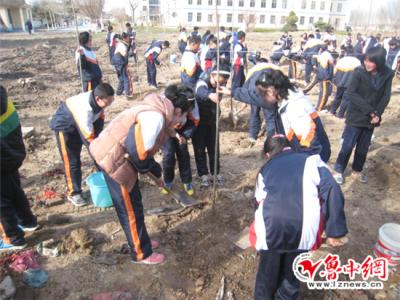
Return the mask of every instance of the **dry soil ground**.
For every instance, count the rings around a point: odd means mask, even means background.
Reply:
[[[229,122],[229,101],[224,102],[221,120],[221,150],[222,172],[226,180],[225,186],[219,190],[219,195],[213,211],[209,203],[200,209],[190,209],[178,215],[165,217],[145,216],[151,236],[161,241],[161,251],[167,255],[168,261],[162,266],[131,265],[128,255],[120,252],[126,238],[120,232],[112,240],[111,233],[120,228],[114,209],[98,211],[92,207],[75,209],[68,203],[46,208],[38,203],[44,189],[51,187],[62,197],[65,191],[64,176],[55,170],[62,167],[54,137],[47,123],[61,101],[79,92],[80,87],[74,60],[75,38],[73,34],[38,33],[34,35],[10,34],[0,36],[0,78],[17,107],[23,126],[34,126],[35,134],[25,140],[29,153],[21,170],[24,188],[43,228],[27,237],[30,246],[51,238],[62,243],[65,252],[57,258],[39,257],[40,264],[49,274],[49,281],[43,289],[32,289],[23,284],[19,275],[11,273],[17,287],[16,299],[87,299],[96,293],[119,290],[129,291],[138,299],[214,299],[224,275],[226,279],[226,289],[233,292],[235,299],[251,299],[258,260],[256,252],[250,249],[243,251],[232,244],[231,239],[250,223],[253,217],[253,193],[256,174],[263,162],[260,156],[260,145],[251,148],[247,140],[247,110],[241,114],[238,126],[234,129]],[[371,253],[380,225],[389,222],[400,222],[400,176],[399,92],[393,94],[382,125],[375,133],[376,137],[369,153],[367,165],[370,181],[367,185],[348,179],[342,188],[346,197],[346,211],[349,230],[349,244],[338,250],[324,248],[316,253],[317,257],[331,251],[340,254],[342,261],[350,257],[360,261]],[[142,53],[151,39],[165,37],[164,33],[152,33],[144,31],[138,33],[140,65],[130,67],[135,79],[134,88],[137,96],[133,102],[119,96],[107,113],[107,120],[112,119],[117,113],[141,100],[140,93],[145,93],[147,89]],[[302,286],[301,299],[375,299],[393,299],[400,296],[393,285],[400,280],[396,271],[383,291],[343,291],[313,292]],[[141,182],[145,210],[173,203],[144,178]],[[109,63],[103,33],[94,37],[95,49],[106,80],[116,86],[116,75]],[[343,121],[327,115],[322,116],[333,147],[332,162],[338,153]],[[249,48],[268,52],[278,33],[250,33],[248,37]],[[158,80],[164,84],[179,81],[179,66],[166,64],[159,69]],[[83,174],[87,177],[94,169],[85,149],[83,155]],[[210,201],[210,190],[200,191],[197,178],[195,184],[197,198]],[[176,51],[176,34],[167,34],[173,46],[161,60],[168,62],[167,55]],[[67,237],[76,229],[86,229],[74,233],[75,240]],[[310,96],[315,103],[318,88]],[[195,176],[194,161],[192,167]]]

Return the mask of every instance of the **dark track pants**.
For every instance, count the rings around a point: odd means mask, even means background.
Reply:
[[[361,172],[365,163],[371,140],[374,129],[360,127],[356,127],[352,126],[346,124],[344,131],[342,135],[343,141],[342,146],[334,166],[335,171],[339,173],[343,173],[346,168],[352,152],[355,146],[354,161],[353,159],[352,169],[357,172]]]
[[[339,113],[338,111],[337,115],[339,118],[343,118],[348,106],[349,102],[349,101],[345,95],[346,88],[344,87],[337,87],[337,91],[335,97],[335,98],[331,106],[330,111],[332,114],[336,114],[337,109],[339,108]]]
[[[55,132],[58,148],[64,164],[65,173],[66,181],[68,189],[68,195],[71,196],[82,193],[81,184],[82,179],[81,166],[81,161],[80,156],[83,144],[80,135],[76,130],[72,133],[67,133],[59,131]]]
[[[119,82],[118,85],[116,93],[118,95],[122,95],[122,94],[124,91],[126,96],[130,96],[132,94],[131,85],[131,79],[128,73],[127,66],[122,66],[124,67],[116,67],[117,74]]]
[[[286,253],[280,253],[270,250],[265,251],[260,251],[260,257],[259,266],[256,278],[254,297],[255,300],[293,299],[297,299],[300,287],[300,283],[293,273],[292,266],[294,259],[302,252]]]
[[[141,193],[139,187],[139,180],[130,192],[124,187],[120,185],[110,177],[104,173],[105,179],[111,195],[116,212],[127,239],[131,252],[131,257],[133,261],[139,261],[144,259],[151,255],[152,253],[151,241],[147,232],[144,220],[144,213]]]
[[[85,81],[83,82],[84,90],[84,92],[90,91],[94,90],[97,86],[98,84],[99,86],[100,80],[98,79],[91,79],[93,80]]]
[[[146,58],[147,76],[147,80],[149,85],[152,85],[157,87],[156,75],[157,73],[156,65],[155,65],[154,61],[150,61],[147,59]]]
[[[289,79],[293,79],[296,80],[297,78],[297,62],[293,60],[290,60],[289,65],[288,75]]]
[[[330,81],[325,80],[320,82],[320,87],[319,98],[318,103],[316,108],[318,112],[319,112],[324,109],[325,106],[328,100],[328,99],[332,92],[332,85]]]
[[[232,96],[234,93],[236,88],[242,87],[245,81],[244,66],[238,66],[240,67],[234,66],[233,65],[232,80],[231,88],[232,92]]]
[[[165,182],[169,183],[173,182],[175,173],[175,168],[176,158],[178,161],[178,165],[181,179],[182,183],[192,183],[192,176],[190,162],[190,158],[187,144],[179,144],[179,141],[175,138],[169,138],[164,144],[162,148],[163,158],[162,162],[163,176]]]
[[[313,67],[312,62],[312,60],[311,59],[307,59],[305,65],[305,73],[304,78],[307,84],[309,84],[311,81],[311,75]]]
[[[257,139],[257,137],[260,131],[261,127],[261,122],[260,113],[261,109],[262,109],[264,115],[264,119],[266,123],[266,128],[267,136],[273,135],[275,132],[275,113],[273,110],[263,109],[262,108],[252,105],[251,104],[251,109],[249,119],[249,138]]]
[[[0,206],[0,233],[2,234],[2,238],[5,243],[16,245],[21,245],[25,244],[24,233],[18,226],[19,225],[32,227],[37,225],[37,220],[31,211],[29,203],[24,192],[21,187],[19,173],[17,169],[15,172],[6,174],[1,174]]]
[[[192,140],[194,150],[195,158],[198,174],[200,177],[209,174],[207,164],[207,160],[206,149],[208,155],[209,167],[211,174],[214,174],[214,165],[216,130],[216,125],[214,124],[210,125],[200,124],[193,135]],[[219,174],[220,167],[219,156],[219,146],[218,144],[217,168],[216,173]]]

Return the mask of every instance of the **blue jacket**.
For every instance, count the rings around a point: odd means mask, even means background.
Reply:
[[[163,41],[159,40],[153,40],[150,45],[145,52],[144,57],[145,55],[146,60],[153,64],[153,62],[158,65],[160,64],[158,58],[162,51],[162,47]]]
[[[335,181],[328,168],[318,155],[312,155],[302,152],[295,152],[291,150],[285,150],[275,156],[262,167],[258,175],[255,195],[259,206],[255,213],[255,220],[250,229],[250,242],[258,250],[272,250],[284,252],[289,252],[301,250],[315,250],[321,245],[323,230],[328,237],[336,238],[344,236],[348,233],[344,209],[344,196],[339,186]]]
[[[78,49],[82,49],[84,53],[82,54],[76,53],[76,60],[77,64],[79,63],[79,58],[80,60],[82,71],[82,77],[83,81],[89,81],[93,79],[95,79],[100,80],[102,77],[102,73],[100,68],[98,64],[97,58],[95,54],[90,48],[82,46]],[[78,67],[78,74],[79,72],[79,65],[76,66]]]
[[[216,92],[216,88],[211,85],[210,80],[210,72],[203,72],[200,76],[195,88],[195,96],[197,103],[199,107],[200,120],[200,124],[211,125],[216,123],[216,118],[217,108],[215,103],[209,99],[209,95]]]

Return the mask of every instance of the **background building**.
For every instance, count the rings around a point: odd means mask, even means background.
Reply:
[[[28,19],[32,19],[32,15],[30,6],[26,4],[24,0],[0,0],[0,31],[8,31],[25,30],[25,24]]]
[[[225,26],[242,27],[252,26],[256,28],[264,28],[279,29],[286,23],[286,19],[290,11],[294,11],[300,20],[297,23],[299,29],[310,29],[315,22],[319,21],[328,22],[338,30],[344,30],[346,25],[349,24],[350,12],[349,1],[345,0],[170,0],[166,1],[156,0],[142,0],[142,5],[139,6],[137,19],[138,23],[144,20],[158,21],[162,24],[168,26],[188,26],[186,27],[199,26],[206,27],[215,25],[215,1],[218,1],[220,20],[220,24]]]

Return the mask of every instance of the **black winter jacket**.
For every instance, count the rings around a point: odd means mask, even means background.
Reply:
[[[346,91],[345,96],[349,99],[350,103],[346,116],[346,124],[357,127],[373,128],[375,126],[370,123],[371,119],[371,113],[374,113],[381,118],[384,111],[390,100],[391,94],[391,89],[394,72],[389,67],[385,66],[384,70],[378,73],[375,78],[365,70],[364,66],[360,66],[354,70],[349,86]]]

